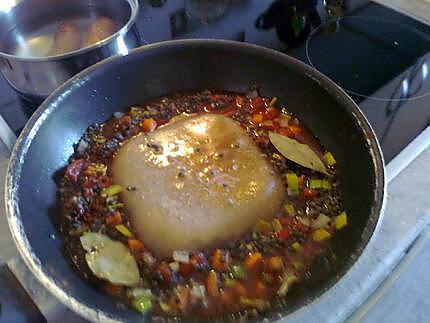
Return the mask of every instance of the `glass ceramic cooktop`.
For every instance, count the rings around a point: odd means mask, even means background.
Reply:
[[[182,0],[141,0],[143,8],[138,24],[143,44],[172,39],[197,38],[218,38],[249,42],[281,51],[297,58],[321,71],[345,89],[358,104],[369,120],[378,136],[387,163],[430,124],[430,55],[430,27],[397,12],[367,0]],[[7,111],[0,111],[16,133],[22,128],[28,110],[21,105],[20,116],[17,107],[9,106]]]

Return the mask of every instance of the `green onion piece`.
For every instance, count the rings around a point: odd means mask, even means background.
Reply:
[[[272,226],[274,231],[277,232],[281,231],[283,227],[282,228],[282,224],[280,223],[279,219],[275,219],[273,220],[272,221]]]
[[[239,279],[244,279],[246,277],[246,273],[244,267],[240,265],[233,265],[231,268],[231,272],[234,278]]]
[[[121,224],[120,225],[116,225],[115,227],[117,231],[118,231],[126,237],[131,237],[132,235],[132,234],[129,229],[125,226]]]
[[[294,173],[286,173],[287,185],[288,186],[287,191],[289,195],[299,195],[299,191],[298,176]]]
[[[295,214],[295,209],[293,205],[292,204],[288,204],[284,206],[285,211],[286,211],[289,216],[294,216]]]
[[[318,189],[322,188],[322,180],[318,179],[311,179],[310,182],[310,188],[313,189]]]
[[[345,211],[339,214],[339,215],[335,217],[335,226],[336,230],[339,230],[346,226],[348,221],[347,220],[347,215]]]
[[[142,297],[143,295],[152,299],[153,296],[151,290],[149,289],[138,287],[133,288],[129,289],[128,293],[133,299],[137,299]]]
[[[299,252],[303,249],[300,243],[296,242],[295,242],[290,246],[297,252]]]
[[[236,285],[237,281],[233,279],[229,278],[228,278],[224,281],[224,285],[229,288],[232,287],[234,287]]]
[[[336,163],[336,161],[334,157],[330,152],[326,152],[324,155],[324,159],[327,165],[330,166],[334,166]]]
[[[145,295],[141,297],[134,300],[133,300],[132,304],[135,309],[142,313],[144,313],[148,311],[152,308],[152,303],[151,298]]]
[[[325,179],[323,179],[322,182],[322,188],[325,189],[331,189],[332,187],[330,181],[329,181]]]
[[[331,189],[331,183],[326,179],[311,179],[310,182],[310,188],[313,189]]]
[[[160,301],[159,305],[162,311],[168,313],[166,312],[170,312],[171,308],[170,307],[167,303],[161,302]]]
[[[123,189],[121,185],[115,184],[103,189],[101,194],[103,197],[107,197],[116,195],[122,192]]]
[[[272,227],[270,223],[262,219],[258,221],[254,228],[254,232],[260,233],[258,232],[264,232],[271,231],[272,229]]]

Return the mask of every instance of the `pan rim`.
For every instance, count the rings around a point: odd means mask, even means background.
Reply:
[[[292,310],[285,314],[284,318],[297,313],[316,301],[322,295],[345,279],[346,274],[356,262],[378,230],[382,219],[386,200],[386,178],[381,147],[370,124],[355,102],[335,83],[317,70],[294,58],[274,50],[251,44],[225,40],[203,39],[188,39],[186,40],[171,40],[143,46],[131,51],[129,55],[136,55],[141,52],[161,48],[191,46],[216,46],[244,52],[251,52],[255,55],[281,61],[293,68],[298,68],[326,91],[330,91],[348,112],[351,113],[367,140],[375,171],[375,186],[372,210],[362,233],[362,238],[353,252],[349,260],[330,282],[319,291],[310,296],[310,302]],[[55,281],[54,277],[43,268],[38,257],[34,254],[22,224],[19,208],[18,184],[21,176],[23,162],[34,138],[48,116],[59,108],[60,101],[76,88],[84,85],[87,81],[89,76],[100,67],[124,58],[124,56],[115,56],[95,64],[81,72],[66,82],[51,94],[34,113],[22,131],[12,152],[8,166],[5,184],[5,199],[6,213],[10,230],[14,241],[23,260],[40,282],[59,300],[74,311],[87,319],[114,322],[119,322],[107,313],[90,306],[67,294]]]

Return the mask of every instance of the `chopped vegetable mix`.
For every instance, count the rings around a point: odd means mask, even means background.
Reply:
[[[139,312],[173,319],[198,320],[222,318],[228,321],[244,321],[273,308],[274,304],[288,306],[289,291],[306,278],[315,258],[325,255],[325,250],[330,247],[330,238],[349,224],[349,220],[340,199],[336,160],[332,153],[325,151],[319,142],[301,122],[284,107],[280,107],[279,98],[264,98],[254,92],[249,97],[233,93],[204,91],[196,93],[159,98],[130,108],[128,112],[115,114],[113,118],[105,123],[91,126],[82,137],[64,172],[60,187],[60,194],[64,212],[60,226],[75,262],[86,277],[93,277],[103,290],[120,299]],[[117,185],[113,180],[111,165],[112,159],[124,141],[141,133],[153,132],[165,124],[176,122],[195,114],[210,112],[230,117],[243,127],[272,165],[285,187],[285,200],[278,212],[271,217],[258,220],[248,232],[229,244],[216,246],[207,250],[176,250],[168,257],[158,259],[133,226],[122,198],[126,191],[139,193],[139,187]],[[178,178],[185,183],[188,175],[179,170]],[[162,148],[155,144],[149,148],[156,154]],[[221,187],[228,193],[228,183]]]

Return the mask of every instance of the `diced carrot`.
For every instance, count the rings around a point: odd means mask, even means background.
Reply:
[[[253,114],[251,119],[254,124],[259,124],[263,122],[263,116],[262,114],[256,113],[257,114]]]
[[[265,111],[264,115],[265,119],[269,119],[270,120],[275,118],[279,116],[280,115],[280,111],[278,109],[274,108],[269,108]]]
[[[246,297],[248,293],[247,292],[246,288],[244,287],[242,283],[239,282],[235,284],[234,288],[235,292],[238,296],[245,297]]]
[[[122,218],[120,212],[115,212],[113,215],[106,217],[105,221],[107,225],[118,225],[122,223]]]
[[[221,293],[221,297],[222,301],[226,304],[230,304],[234,302],[234,296],[231,290],[222,290]]]
[[[140,240],[136,239],[129,239],[128,242],[129,249],[133,252],[136,252],[134,253],[145,251],[146,249],[144,245]]]
[[[256,268],[258,265],[262,263],[263,258],[261,253],[257,252],[254,253],[250,254],[249,254],[245,260],[244,264],[246,269],[248,270],[252,270]]]
[[[264,109],[266,106],[262,98],[258,96],[251,99],[251,106],[253,110],[255,110]]]
[[[265,295],[267,291],[267,287],[261,280],[257,280],[253,285],[252,291],[252,295],[255,297],[261,297],[265,296]]]
[[[106,282],[104,286],[105,291],[109,294],[113,296],[119,296],[121,293],[123,288],[124,287],[120,285],[116,285],[111,283]]]
[[[157,126],[157,124],[155,120],[151,118],[147,118],[149,119],[144,119],[143,123],[142,125],[145,132],[150,132],[154,130]]]
[[[290,129],[289,127],[285,128],[279,128],[278,131],[279,134],[286,136],[290,138],[294,138],[294,134]]]
[[[302,128],[299,126],[291,125],[291,123],[288,127],[288,128],[294,135],[295,136],[296,136],[302,132]]]
[[[211,270],[208,274],[207,278],[206,279],[206,288],[210,296],[218,296],[219,294],[218,283],[218,279],[215,271],[213,270]]]
[[[213,254],[211,258],[211,261],[212,267],[218,270],[222,271],[227,269],[230,262],[230,255],[228,252],[224,252],[219,249],[216,249]]]
[[[269,269],[273,271],[281,271],[283,268],[283,263],[282,258],[278,256],[273,256],[275,257],[270,257],[267,262]]]
[[[304,186],[305,177],[304,175],[300,175],[298,178],[298,183],[300,188],[303,188]]]

